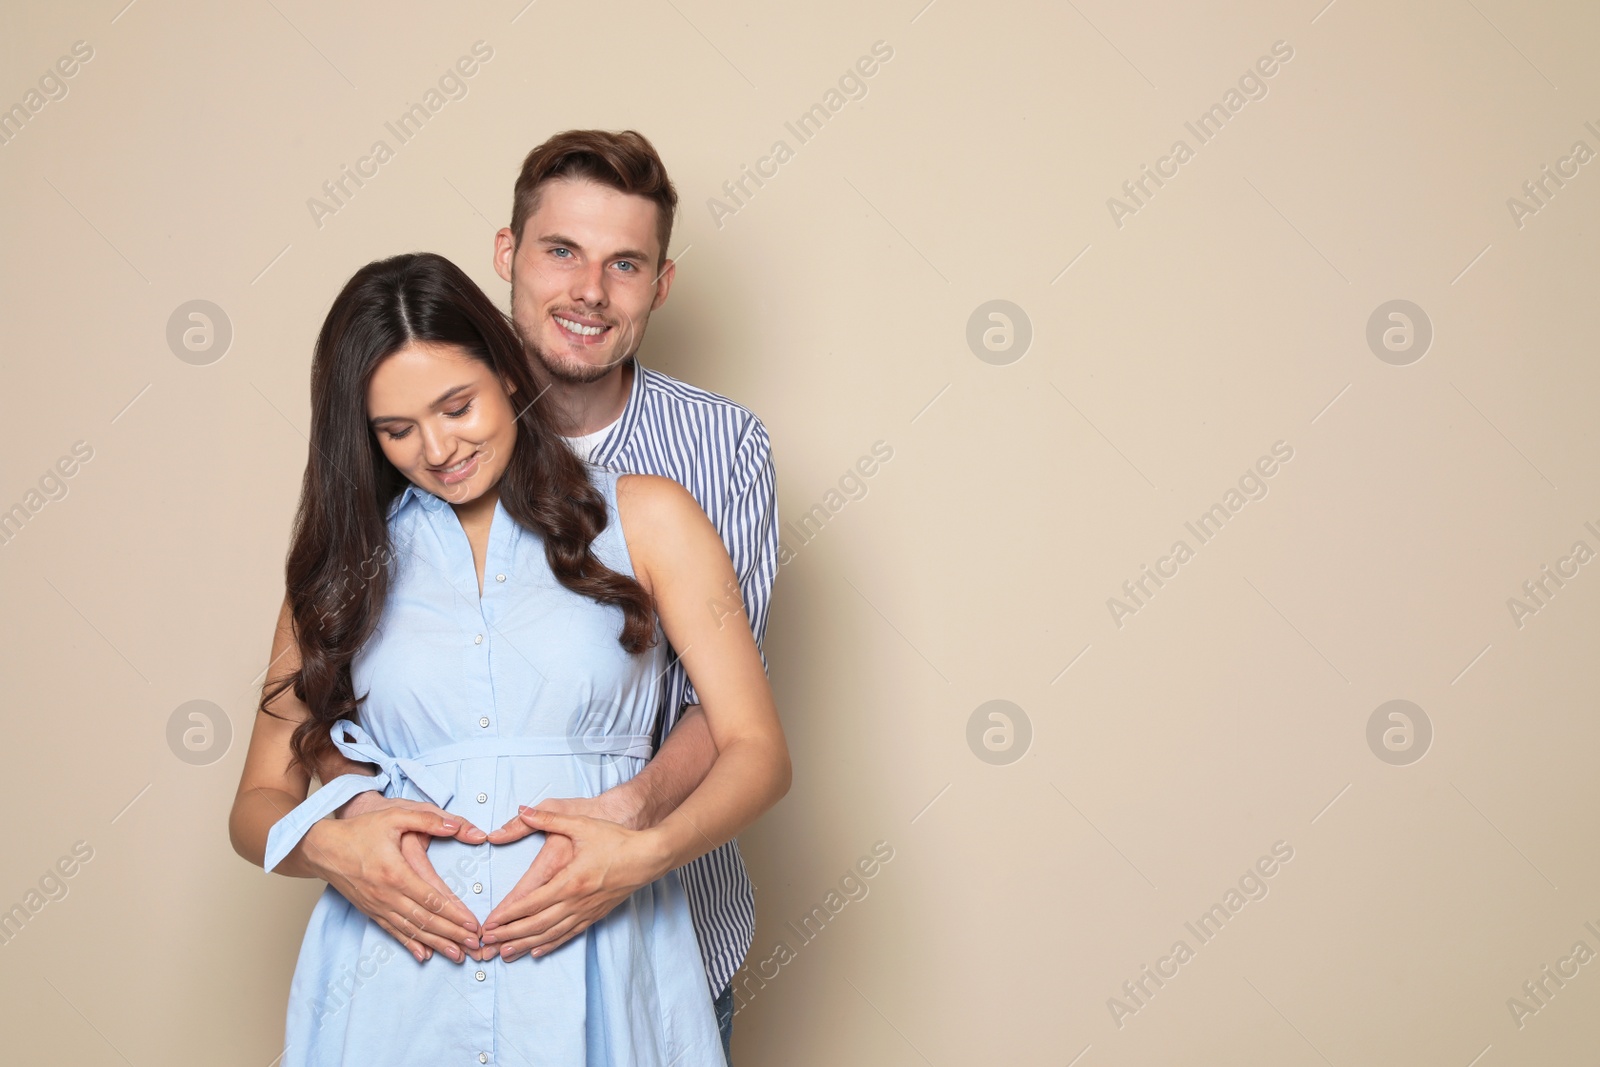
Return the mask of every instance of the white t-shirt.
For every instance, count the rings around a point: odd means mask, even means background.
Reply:
[[[616,420],[604,427],[589,434],[577,437],[569,437],[563,436],[563,438],[578,456],[586,461],[589,459],[594,449],[600,445],[611,431],[620,421],[620,414]]]

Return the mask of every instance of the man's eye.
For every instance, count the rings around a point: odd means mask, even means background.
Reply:
[[[570,256],[570,250],[560,247],[552,249],[552,255],[559,255]]]
[[[621,261],[616,265],[620,268],[626,268],[626,272],[634,272],[637,268],[633,263],[626,261]]]

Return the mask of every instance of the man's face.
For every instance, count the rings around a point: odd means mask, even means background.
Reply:
[[[665,302],[675,270],[670,260],[658,268],[657,205],[645,197],[623,193],[591,181],[561,179],[544,184],[536,211],[526,220],[519,244],[508,227],[496,234],[496,271],[512,285],[512,317],[526,348],[553,380],[576,384],[596,381],[638,351],[651,311]]]

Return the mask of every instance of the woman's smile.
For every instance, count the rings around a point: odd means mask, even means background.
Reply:
[[[477,468],[478,452],[474,451],[470,456],[456,464],[446,468],[428,468],[443,483],[449,485],[456,484],[470,478]]]

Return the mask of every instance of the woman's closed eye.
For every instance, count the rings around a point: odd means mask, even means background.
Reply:
[[[459,409],[443,413],[449,418],[460,418],[467,414],[473,406],[473,402],[469,402]],[[401,440],[410,434],[412,428],[407,427],[403,432],[385,431],[387,438],[393,441]]]

